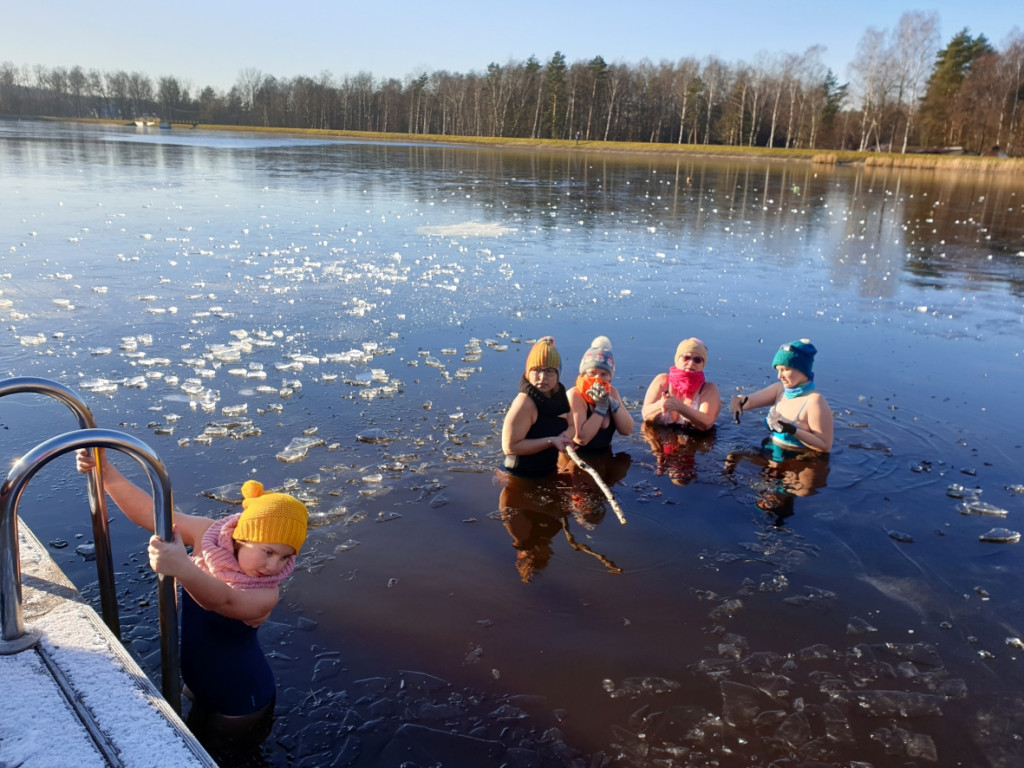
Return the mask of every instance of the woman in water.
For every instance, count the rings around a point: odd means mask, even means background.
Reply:
[[[765,443],[779,459],[793,456],[808,451],[827,453],[831,451],[833,440],[833,415],[826,400],[815,388],[813,366],[816,349],[807,338],[781,345],[771,362],[777,373],[778,381],[750,395],[736,395],[731,400],[731,409],[737,424],[742,413],[753,408],[771,406],[766,418],[766,423],[770,431],[770,440]]]
[[[688,338],[678,344],[673,365],[667,373],[659,373],[651,383],[646,394],[642,409],[643,421],[666,425],[675,425],[706,431],[713,428],[721,409],[721,402],[717,384],[706,380],[704,372],[708,354],[706,345],[698,338]]]
[[[596,453],[608,450],[614,434],[631,435],[634,427],[634,419],[623,405],[620,393],[611,383],[615,370],[615,364],[610,340],[605,335],[595,338],[581,360],[576,385],[568,394],[575,434],[574,442],[584,451]]]
[[[511,474],[523,477],[541,477],[557,470],[559,453],[572,442],[573,430],[570,421],[570,408],[565,389],[559,380],[561,360],[552,337],[542,337],[532,348],[526,361],[525,372],[520,381],[519,390],[506,415],[502,430],[502,448],[505,455],[504,467]]]

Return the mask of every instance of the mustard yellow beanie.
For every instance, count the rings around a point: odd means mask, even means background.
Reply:
[[[552,368],[561,371],[561,360],[559,352],[555,347],[554,337],[546,336],[538,340],[532,348],[527,358],[525,370],[527,374],[534,368]]]
[[[233,539],[257,543],[290,545],[298,553],[306,537],[308,520],[308,513],[305,506],[293,496],[281,493],[264,493],[262,484],[251,479],[242,485],[243,511],[233,532]]]

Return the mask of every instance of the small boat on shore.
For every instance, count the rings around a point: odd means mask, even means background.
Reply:
[[[154,118],[145,117],[141,118],[136,118],[133,123],[138,127],[152,127],[158,125],[158,121]]]

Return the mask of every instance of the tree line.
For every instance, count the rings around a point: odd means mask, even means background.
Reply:
[[[893,30],[868,28],[860,40],[845,83],[823,65],[820,45],[799,54],[762,54],[752,63],[729,64],[717,58],[610,64],[600,56],[571,62],[559,51],[544,63],[536,58],[490,65],[481,73],[424,72],[404,79],[375,79],[369,72],[336,77],[329,73],[280,79],[254,68],[243,69],[228,92],[207,86],[198,91],[172,75],[153,79],[141,72],[85,70],[81,67],[17,67],[8,61],[0,65],[0,114],[129,120],[150,114],[168,122],[422,134],[828,149],[992,152],[995,147],[1011,156],[1024,156],[1024,35],[1016,27],[1000,49],[964,28],[941,48],[936,14],[905,13]]]

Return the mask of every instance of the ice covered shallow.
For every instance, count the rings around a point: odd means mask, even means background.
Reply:
[[[261,758],[272,765],[435,763],[749,765],[784,759],[842,765],[1014,765],[1021,759],[1019,545],[988,540],[992,531],[1020,532],[1021,185],[984,178],[941,178],[868,171],[504,153],[471,149],[291,141],[203,134],[138,141],[135,130],[0,124],[4,168],[2,302],[6,375],[43,375],[79,389],[103,426],[123,428],[145,439],[168,464],[179,508],[220,515],[249,476],[303,497],[316,526],[264,639],[280,678],[279,715]],[[604,332],[615,342],[618,386],[635,407],[681,337],[698,334],[712,349],[708,374],[728,394],[762,385],[776,344],[809,335],[820,349],[816,379],[837,413],[836,450],[828,463],[771,468],[756,450],[763,432],[751,417],[699,442],[639,429],[598,466],[624,508],[629,524],[620,526],[587,476],[570,472],[553,488],[504,487],[496,481],[500,425],[531,340],[547,332],[559,341],[568,381],[591,337]],[[45,468],[22,503],[22,515],[86,592],[95,574],[74,547],[89,542],[83,485],[70,466]],[[116,517],[112,523],[127,645],[156,674],[154,611],[142,536]],[[12,458],[72,423],[59,405],[18,395],[0,402],[5,449]],[[520,522],[531,527],[530,547],[513,549]]]

